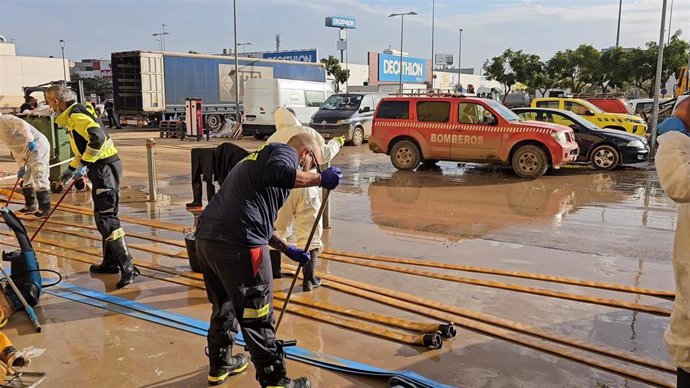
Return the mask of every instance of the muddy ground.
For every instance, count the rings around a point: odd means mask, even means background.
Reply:
[[[371,153],[366,145],[344,148],[332,163],[344,169],[345,181],[331,196],[331,226],[324,237],[330,249],[563,276],[673,291],[671,256],[677,207],[663,195],[654,169],[645,164],[602,173],[582,166],[565,168],[533,181],[516,178],[510,169],[443,162],[436,167],[413,172],[396,172],[386,156]],[[20,349],[29,350],[35,360],[29,369],[48,372],[48,380],[41,386],[172,387],[206,386],[205,338],[46,294],[37,312],[44,327],[43,333],[34,334],[22,314],[14,315],[4,330]],[[392,369],[411,370],[448,385],[471,387],[640,387],[646,384],[557,356],[458,327],[458,336],[437,350],[414,347],[290,314],[281,329],[281,337],[293,338],[309,350]],[[630,310],[409,275],[321,259],[319,270],[539,327],[593,343],[603,344],[650,358],[669,361],[661,338],[669,318]],[[158,136],[156,131],[122,131],[113,134],[124,165],[122,213],[192,226],[194,216],[183,207],[191,198],[189,149],[215,146],[220,140],[199,143],[157,138],[157,173],[159,191],[167,197],[157,205],[146,202],[147,180],[145,138]],[[142,276],[126,290],[113,290],[117,276],[91,276],[87,264],[39,253],[42,267],[60,271],[68,282],[205,320],[211,311],[203,290]],[[670,308],[672,303],[655,298],[498,276],[423,268],[428,271],[492,280]],[[386,381],[331,372],[291,361],[288,368],[291,376],[307,375],[317,387],[386,387]],[[430,319],[324,287],[310,295],[317,300],[423,322]],[[134,258],[187,271],[186,261],[133,249]],[[99,248],[99,242],[44,230],[42,237]],[[126,230],[180,239],[182,234],[125,223]],[[255,387],[252,368],[230,380],[227,386]],[[16,170],[4,148],[0,148],[0,169],[8,173]],[[90,206],[88,193],[68,194],[68,202]],[[90,218],[59,211],[54,218],[91,223]],[[237,143],[248,149],[256,148],[261,142],[246,139]],[[276,290],[287,290],[290,278],[276,283]],[[153,244],[130,237],[130,243]],[[671,375],[658,372],[660,376],[671,379]]]

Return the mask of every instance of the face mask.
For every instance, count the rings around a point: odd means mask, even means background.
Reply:
[[[314,155],[313,151],[307,149],[309,158],[308,159],[305,154],[304,158],[300,160],[299,166],[300,170],[307,172],[311,170],[311,165],[315,163],[316,159],[315,155]],[[320,167],[317,163],[316,165],[316,169],[320,174]]]

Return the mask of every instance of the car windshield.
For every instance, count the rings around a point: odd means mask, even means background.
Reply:
[[[506,121],[513,122],[518,122],[523,121],[521,118],[508,108],[499,102],[492,100],[484,100],[489,106],[502,116]]]
[[[320,109],[327,110],[351,110],[353,111],[358,109],[363,97],[362,95],[331,95],[323,104]]]

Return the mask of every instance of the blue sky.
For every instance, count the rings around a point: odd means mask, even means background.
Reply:
[[[233,45],[232,0],[21,0],[0,0],[0,35],[14,39],[18,54],[36,56],[60,56],[59,38],[66,41],[65,55],[75,61],[84,58],[110,58],[110,52],[159,48],[151,34],[160,31],[161,23],[167,24],[166,48],[170,51],[217,53]],[[615,45],[618,0],[436,0],[435,49],[436,53],[451,53],[457,58],[459,38],[458,28],[462,28],[462,66],[480,67],[483,62],[508,48],[521,49],[548,58],[559,49],[576,47],[583,42],[601,48]],[[405,49],[413,56],[429,58],[431,53],[431,0],[237,0],[238,18],[238,42],[252,42],[247,51],[275,50],[275,34],[281,34],[281,49],[318,48],[320,57],[339,54],[336,50],[337,30],[324,27],[324,17],[334,15],[348,15],[357,18],[357,29],[349,33],[349,63],[366,63],[366,51],[381,51],[389,47],[398,48],[400,43],[400,18],[387,18],[389,13],[415,11],[420,15],[405,18]],[[643,46],[646,41],[658,40],[661,14],[661,0],[623,0],[623,13],[621,29],[621,46]],[[674,0],[672,30],[684,28],[684,39],[690,38],[690,0]]]

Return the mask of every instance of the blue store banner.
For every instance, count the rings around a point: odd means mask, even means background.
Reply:
[[[379,70],[378,79],[381,82],[399,82],[400,72],[400,57],[393,55],[380,53],[378,57]],[[426,78],[426,72],[425,70],[426,60],[422,58],[403,57],[402,58],[403,62],[402,69],[403,69],[402,78],[402,82],[415,83],[423,83]]]
[[[263,59],[286,60],[292,61],[311,62],[315,63],[319,61],[318,60],[317,49],[311,50],[284,51],[276,52],[263,52]]]

